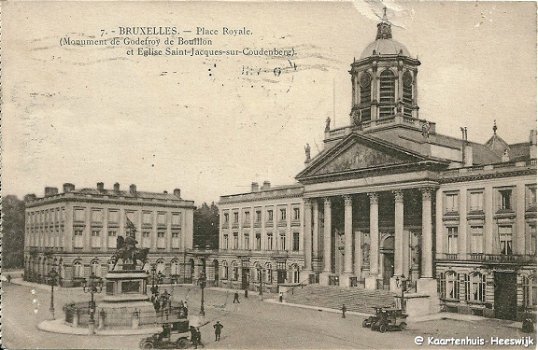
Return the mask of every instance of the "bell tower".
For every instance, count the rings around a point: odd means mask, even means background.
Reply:
[[[375,40],[366,47],[358,60],[354,59],[350,70],[352,86],[352,107],[350,115],[352,125],[358,126],[370,124],[374,121],[394,118],[397,115],[418,119],[417,88],[417,79],[419,60],[413,58],[405,46],[392,38],[392,28],[387,16],[385,7],[382,19],[377,25],[377,32]]]

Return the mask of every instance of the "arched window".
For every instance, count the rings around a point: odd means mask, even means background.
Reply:
[[[101,267],[98,260],[92,260],[90,268],[91,266],[90,274],[94,274],[96,276],[100,277],[101,273]]]
[[[537,295],[536,276],[523,276],[523,304],[525,308],[529,308],[536,309],[537,303]]]
[[[267,263],[266,266],[266,283],[271,284],[272,284],[273,278],[273,274],[272,265],[271,263]]]
[[[84,278],[83,268],[82,264],[80,260],[78,260],[73,263],[73,278]]]
[[[165,265],[164,260],[160,259],[159,259],[156,264],[156,273],[159,273],[164,274],[165,270]]]
[[[227,261],[223,261],[222,264],[222,279],[227,280],[229,278],[228,275],[229,269],[228,271],[228,266]]]
[[[384,118],[392,116],[394,114],[395,92],[395,75],[391,70],[387,69],[381,73],[380,78],[380,99],[379,114],[380,118]]]
[[[465,276],[465,297],[466,301],[475,302],[485,302],[486,276],[478,272],[474,272]]]
[[[359,81],[360,95],[360,102],[361,110],[360,108],[361,121],[367,121],[371,119],[371,111],[370,107],[371,97],[371,81],[372,79],[370,73],[365,72],[360,75]]]
[[[177,259],[173,259],[171,262],[171,275],[174,276],[180,275],[180,265],[178,260]]]
[[[409,71],[405,71],[403,75],[403,95],[404,111],[404,115],[410,117],[412,116],[412,110],[411,108],[413,104],[413,74]]]
[[[445,297],[449,299],[459,299],[459,274],[458,274],[453,271],[449,271],[445,273],[446,285],[446,295]]]
[[[238,263],[234,261],[233,263],[232,261],[232,280],[234,281],[238,281],[239,277],[239,268]]]
[[[300,267],[296,264],[294,264],[291,266],[292,270],[292,279],[293,283],[300,283]]]

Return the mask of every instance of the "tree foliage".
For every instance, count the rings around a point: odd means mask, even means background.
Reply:
[[[205,202],[194,211],[193,224],[194,224],[193,235],[193,243],[195,247],[203,248],[216,249],[218,248],[219,227],[219,211],[217,206],[213,201],[210,206]]]
[[[14,195],[8,195],[2,199],[2,210],[1,214],[2,222],[2,267],[7,268],[16,268],[23,267],[24,257],[25,210],[25,205],[24,201],[20,200]]]

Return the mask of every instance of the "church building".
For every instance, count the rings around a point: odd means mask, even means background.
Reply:
[[[298,184],[273,188],[255,185],[250,193],[221,196],[219,205],[221,217],[219,253],[215,265],[220,271],[218,285],[255,289],[284,284],[315,284],[368,289],[382,289],[428,296],[432,306],[458,312],[518,320],[526,311],[536,312],[536,135],[533,130],[527,142],[508,144],[500,137],[494,125],[491,139],[484,144],[468,141],[466,128],[461,129],[461,139],[436,133],[436,122],[420,118],[417,94],[420,61],[402,44],[392,38],[391,25],[385,15],[378,25],[376,37],[351,64],[352,102],[349,125],[341,128],[331,128],[330,118],[326,123],[323,149],[312,158],[307,145],[305,167],[296,177]]]

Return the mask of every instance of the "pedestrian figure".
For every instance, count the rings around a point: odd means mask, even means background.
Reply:
[[[11,283],[11,280],[12,278],[10,274],[8,274],[6,278],[7,278],[7,282],[10,283]]]
[[[198,345],[199,345],[205,348],[205,347],[201,340],[201,330],[200,332],[199,327],[196,328],[197,337],[197,341]]]
[[[234,294],[233,304],[234,303],[240,303],[239,299],[239,295],[236,291]]]
[[[346,308],[345,304],[342,304],[342,318],[343,318],[347,317],[345,315],[347,309]]]
[[[192,343],[195,349],[197,349],[198,345],[198,333],[195,327],[194,326],[190,326],[191,340]]]
[[[222,331],[223,325],[219,322],[221,321],[217,321],[215,325],[214,324],[215,334],[215,341],[220,341],[221,329]]]
[[[283,301],[283,292],[279,292],[279,302],[282,303]]]
[[[244,294],[245,294],[245,298],[248,298],[248,289],[245,289]]]

